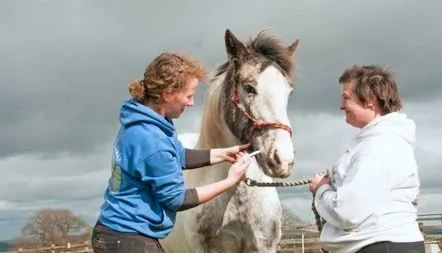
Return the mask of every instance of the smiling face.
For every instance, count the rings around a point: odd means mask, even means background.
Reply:
[[[165,103],[163,104],[164,112],[165,116],[170,119],[179,118],[186,108],[194,105],[194,95],[196,91],[197,86],[200,80],[196,78],[187,78],[187,80],[183,87],[179,90],[172,93],[164,93],[164,99]]]
[[[355,85],[354,81],[350,81],[344,83],[342,87],[341,97],[340,110],[344,111],[347,123],[355,127],[360,128],[364,127],[375,118],[377,114],[375,110],[374,106],[372,102],[362,103],[358,98],[354,91],[354,87]]]

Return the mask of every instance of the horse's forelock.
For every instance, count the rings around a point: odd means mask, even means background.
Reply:
[[[256,54],[261,56],[268,60],[272,63],[287,76],[291,76],[293,73],[295,65],[292,55],[287,48],[278,37],[270,35],[262,31],[253,39],[249,41],[246,45],[252,54]],[[225,73],[228,72],[230,66],[232,62],[229,60],[217,68],[216,72],[214,77],[216,78]],[[263,64],[263,67],[267,67],[269,65],[267,62]]]
[[[284,72],[287,76],[291,76],[293,72],[294,68],[294,62],[292,56],[289,52],[287,48],[280,39],[274,36],[269,35],[264,32],[260,32],[255,38],[247,43],[247,47],[253,51],[264,57],[272,62]]]

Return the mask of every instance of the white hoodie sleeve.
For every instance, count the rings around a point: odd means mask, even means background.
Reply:
[[[376,208],[380,206],[383,197],[387,195],[388,187],[386,173],[381,164],[381,160],[370,153],[360,154],[355,153],[347,169],[347,174],[342,185],[334,192],[329,185],[319,188],[315,198],[315,205],[320,216],[326,220],[331,225],[337,228],[345,230],[353,229],[357,227],[366,220],[369,216],[373,214]]]

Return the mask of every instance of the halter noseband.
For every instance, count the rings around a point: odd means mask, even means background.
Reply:
[[[252,121],[252,132],[256,129],[260,128],[269,127],[283,129],[289,132],[290,136],[292,136],[292,129],[287,125],[277,122],[267,122],[257,119],[248,113],[245,109],[238,105],[240,104],[238,98],[237,94],[238,92],[237,88],[237,84],[235,81],[233,84],[231,98],[232,102],[235,106],[238,109],[250,120]]]

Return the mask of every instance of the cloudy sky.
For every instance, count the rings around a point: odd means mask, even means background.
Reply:
[[[290,100],[289,116],[295,131],[294,142],[297,153],[297,164],[291,179],[308,177],[316,171],[331,166],[357,131],[346,124],[338,108],[340,88],[337,79],[344,69],[353,64],[379,64],[390,67],[396,74],[400,92],[405,104],[404,111],[417,123],[417,141],[415,146],[422,184],[419,213],[442,213],[442,177],[439,171],[442,164],[442,119],[440,115],[442,88],[442,50],[442,1],[433,0],[417,2],[409,0],[369,1],[243,1],[233,0],[215,1],[193,0],[186,1],[50,0],[1,0],[0,8],[0,240],[17,236],[30,215],[43,207],[59,207],[71,209],[90,224],[95,222],[109,173],[111,144],[118,128],[118,111],[122,101],[128,97],[127,81],[141,77],[146,66],[154,56],[165,50],[181,51],[192,55],[212,70],[225,60],[224,33],[227,27],[241,40],[247,39],[264,29],[279,36],[288,44],[299,38],[300,42],[296,55],[299,68],[295,78],[296,89]],[[304,220],[314,220],[310,208],[311,197],[306,187],[280,190],[280,195],[283,203]],[[197,104],[176,121],[178,132],[184,134],[197,132],[203,96],[208,87],[202,84],[198,90]]]

